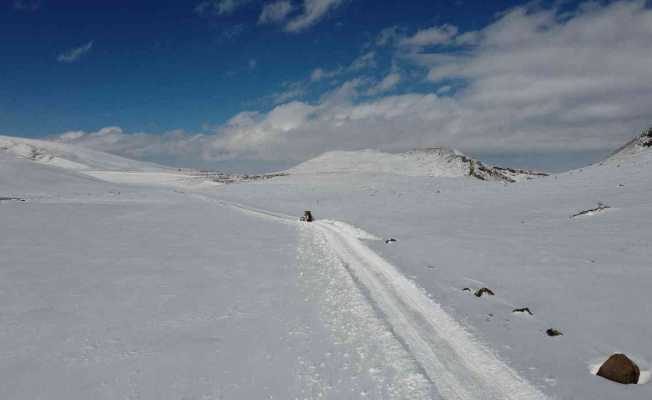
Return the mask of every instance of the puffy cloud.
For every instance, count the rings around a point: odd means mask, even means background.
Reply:
[[[328,12],[343,4],[344,0],[304,0],[302,8],[303,12],[288,22],[285,27],[286,31],[291,32],[298,32],[306,29],[318,22],[327,15]]]
[[[328,71],[321,68],[317,68],[312,71],[312,72],[310,76],[310,80],[316,82],[328,77],[331,77],[338,74],[340,70]]]
[[[194,10],[197,14],[202,16],[209,15],[227,15],[231,14],[239,8],[247,3],[250,0],[207,0],[197,4]]]
[[[57,61],[63,63],[73,63],[77,61],[85,54],[91,51],[95,42],[91,41],[79,47],[71,49],[58,55]]]
[[[282,0],[267,4],[263,7],[257,23],[261,24],[276,23],[280,23],[286,20],[287,16],[292,12],[293,8],[292,3],[288,0]]]
[[[285,85],[284,90],[276,93],[272,94],[271,99],[274,105],[276,105],[290,101],[305,96],[308,90],[308,84],[304,82],[293,82]]]
[[[341,66],[330,70],[321,68],[317,68],[313,70],[310,76],[310,80],[314,82],[348,73],[357,72],[366,69],[376,67],[376,55],[375,51],[370,51],[359,56],[349,65],[345,67]]]
[[[379,34],[376,39],[376,45],[381,47],[393,44],[397,39],[401,37],[398,26],[392,26],[383,29]]]
[[[387,92],[397,86],[401,82],[401,77],[399,73],[393,72],[387,75],[379,82],[368,90],[367,93],[369,95],[376,95]]]
[[[150,160],[155,161],[181,159],[190,160],[194,158],[207,158],[205,151],[214,139],[211,135],[195,134],[189,134],[182,131],[174,131],[161,134],[137,133],[125,133],[120,127],[107,127],[94,132],[74,131],[66,132],[51,139],[61,142],[76,144],[99,150],[121,155],[129,158]]]
[[[403,42],[426,47],[435,43],[446,43],[449,47],[462,46],[463,51],[450,53],[397,51],[397,56],[429,69],[429,79],[438,84],[438,91],[446,97],[435,94],[407,94],[363,101],[357,97],[359,93],[373,93],[393,86],[399,77],[390,74],[378,84],[361,92],[366,82],[344,85],[311,107],[310,116],[286,131],[276,131],[273,126],[258,130],[256,145],[246,150],[264,157],[303,157],[334,148],[360,148],[371,147],[393,150],[424,146],[448,145],[472,152],[514,152],[525,151],[550,152],[602,150],[616,147],[649,123],[652,98],[652,11],[646,8],[644,1],[622,1],[603,6],[579,7],[573,15],[562,14],[556,9],[521,7],[511,10],[480,31],[459,33],[451,27],[440,29],[435,36],[430,29],[418,32]],[[328,76],[323,70],[313,72],[313,79]],[[225,141],[238,129],[223,131]],[[269,142],[264,141],[265,134],[274,138]],[[462,85],[448,83],[460,80]]]
[[[347,70],[350,71],[357,71],[369,68],[372,68],[376,66],[376,55],[374,51],[370,51],[360,56],[353,61]]]
[[[424,47],[428,46],[449,44],[452,38],[456,36],[458,32],[458,27],[446,24],[445,25],[432,27],[427,29],[420,30],[412,36],[401,39],[398,45],[410,47]]]

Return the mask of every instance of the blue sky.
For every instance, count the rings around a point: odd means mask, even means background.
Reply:
[[[397,24],[415,29],[440,23],[453,23],[466,28],[479,28],[511,3],[478,1],[467,3],[451,1],[351,1],[343,3],[300,32],[285,32],[282,26],[257,23],[265,2],[249,1],[225,15],[195,9],[203,1],[36,1],[24,0],[20,2],[8,1],[0,20],[0,50],[3,73],[0,77],[2,121],[2,131],[28,136],[40,136],[74,129],[95,130],[105,126],[118,125],[129,131],[201,130],[205,124],[218,124],[245,108],[263,108],[271,106],[262,98],[282,90],[284,82],[294,81],[309,75],[314,68],[334,68],[351,62],[383,28]],[[75,62],[67,63],[57,62],[58,55],[92,42],[92,48]]]
[[[614,61],[625,56],[645,67],[649,62],[650,29],[649,6],[645,1],[592,2],[444,1],[285,0],[112,1],[7,0],[0,9],[0,133],[40,138],[67,133],[67,139],[132,157],[165,160],[223,161],[236,159],[299,160],[332,149],[378,148],[393,151],[419,146],[448,145],[497,157],[525,151],[535,154],[565,151],[603,152],[644,126],[650,115],[643,106],[625,113],[629,96],[646,105],[650,98],[636,90],[624,76],[637,77],[642,90],[650,83],[650,75],[639,69],[634,72]],[[471,117],[485,112],[487,99],[497,98],[493,133],[468,129],[462,125],[487,123],[486,116],[474,122]],[[520,102],[531,106],[526,117],[508,112],[524,91],[537,89],[547,94]],[[597,85],[587,81],[577,92],[556,89],[562,82],[572,84],[585,76],[584,69]],[[585,119],[598,114],[606,130],[589,135],[595,124]],[[405,110],[404,115],[377,114],[383,105]],[[593,24],[606,23],[607,31],[590,37]],[[554,116],[554,103],[565,112],[576,107],[574,115]],[[374,109],[369,121],[354,117],[370,107]],[[543,126],[554,130],[547,141],[538,137]],[[392,125],[393,131],[376,134],[376,124]],[[551,51],[540,72],[536,56]],[[549,114],[531,111],[538,107],[551,107]],[[638,45],[634,58],[623,50]],[[345,135],[333,134],[337,126],[351,133]],[[347,114],[344,125],[334,119],[342,113]],[[510,64],[513,68],[498,68],[492,62]],[[606,89],[618,93],[608,101]],[[605,63],[603,69],[595,71],[595,62]],[[424,111],[411,117],[415,109]]]

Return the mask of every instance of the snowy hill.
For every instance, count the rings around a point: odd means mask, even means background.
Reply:
[[[618,161],[625,158],[629,158],[635,155],[640,154],[644,152],[652,152],[652,127],[643,131],[640,135],[629,142],[622,147],[615,151],[608,159],[612,161],[614,160]]]
[[[80,171],[91,170],[128,171],[152,172],[168,171],[172,169],[155,164],[132,160],[79,146],[55,142],[5,136],[0,136],[0,150],[16,156],[43,164]]]
[[[52,169],[46,170],[48,174],[56,173],[61,174],[62,170],[81,176],[88,176],[109,182],[151,185],[194,186],[207,184],[213,185],[219,182],[215,179],[210,179],[194,170],[181,170],[141,161],[133,160],[80,146],[72,144],[4,136],[0,136],[0,153],[5,159],[10,158],[31,162],[48,167],[55,167],[58,172]]]
[[[431,148],[427,149],[419,149],[403,153],[387,153],[373,150],[351,151],[334,151],[325,153],[288,170],[286,172],[293,175],[304,174],[378,173],[382,173],[406,176],[451,177],[471,176],[483,180],[512,182],[529,179],[546,174],[485,165],[481,162],[470,158],[457,151],[445,148]]]

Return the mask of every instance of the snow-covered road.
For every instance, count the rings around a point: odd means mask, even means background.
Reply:
[[[537,400],[546,398],[539,390],[520,377],[515,371],[502,361],[487,347],[478,341],[413,282],[408,279],[396,268],[365,245],[361,240],[379,240],[375,236],[353,226],[339,221],[325,220],[308,223],[297,222],[296,217],[218,199],[218,204],[239,210],[248,214],[284,223],[301,224],[314,234],[323,237],[338,261],[336,267],[346,270],[356,287],[383,323],[418,366],[418,370],[428,382],[434,385],[441,398],[453,400]],[[313,259],[316,268],[333,268],[321,259]],[[302,246],[313,246],[316,241],[301,241]],[[203,195],[195,195],[206,200],[217,201]]]
[[[405,346],[444,399],[470,400],[475,399],[532,400],[545,398],[539,391],[519,377],[517,373],[501,361],[487,348],[480,343],[414,284],[394,267],[363,244],[354,233],[359,230],[348,227],[344,224],[330,221],[320,221],[313,224],[317,234],[323,234],[353,278],[363,287],[368,299],[382,312],[383,318],[397,337]]]

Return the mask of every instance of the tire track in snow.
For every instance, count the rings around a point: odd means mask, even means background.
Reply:
[[[478,340],[392,265],[363,244],[362,239],[372,239],[372,235],[350,225],[337,221],[319,220],[307,225],[324,236],[346,270],[361,288],[364,295],[382,315],[392,332],[411,354],[444,399],[457,400],[543,400],[547,397],[535,387],[520,377],[517,372],[503,362],[488,348],[482,344]],[[202,196],[198,197],[251,214],[285,223],[299,223],[295,217]]]
[[[485,347],[412,282],[403,276],[398,270],[367,247],[356,237],[351,235],[348,229],[341,229],[342,223],[336,224],[329,221],[315,221],[312,226],[326,235],[329,243],[358,282],[366,288],[368,297],[383,314],[388,324],[414,357],[445,399],[473,400],[477,399],[496,400],[537,400],[546,398],[540,391],[518,376],[516,372],[497,358],[493,352]]]

